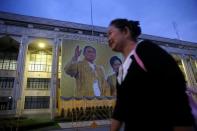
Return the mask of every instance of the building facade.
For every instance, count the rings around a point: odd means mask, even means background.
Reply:
[[[76,23],[67,22],[48,19],[13,14],[4,12],[0,12],[0,116],[7,115],[23,115],[45,113],[51,114],[52,119],[59,109],[63,107],[61,101],[67,101],[60,99],[61,94],[59,90],[60,86],[61,68],[61,45],[63,40],[82,40],[91,42],[95,42],[103,44],[107,43],[106,33],[107,29],[103,27],[93,26]],[[139,39],[147,39],[156,43],[169,52],[176,60],[184,74],[187,81],[188,88],[197,89],[197,43],[177,40],[142,34]],[[192,97],[197,98],[194,93]]]

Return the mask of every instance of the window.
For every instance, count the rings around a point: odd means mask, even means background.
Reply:
[[[0,77],[0,88],[4,88],[8,89],[13,88],[14,84],[14,77]]]
[[[34,52],[34,54],[30,54],[30,58],[29,71],[33,71],[44,72],[51,72],[52,56],[51,54],[47,54],[47,53],[43,51],[39,51],[39,52],[35,54]]]
[[[13,100],[11,96],[6,96],[8,97],[0,97],[0,110],[11,110],[12,108],[12,102]]]
[[[23,108],[28,109],[44,109],[49,108],[50,97],[48,96],[26,96],[25,99],[25,107]]]
[[[28,78],[27,81],[27,88],[30,89],[49,89],[50,85],[50,79],[48,78]]]
[[[16,53],[8,52],[4,52],[2,53],[1,51],[0,56],[0,69],[5,70],[16,70],[17,60],[17,54]]]

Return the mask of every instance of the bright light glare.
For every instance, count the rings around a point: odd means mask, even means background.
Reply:
[[[45,48],[45,43],[40,42],[38,45],[40,48]]]

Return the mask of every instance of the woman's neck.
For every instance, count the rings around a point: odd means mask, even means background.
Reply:
[[[134,41],[130,42],[126,43],[128,44],[124,44],[126,45],[123,49],[122,53],[125,59],[126,59],[130,52],[135,49],[136,45],[136,42],[132,42]]]

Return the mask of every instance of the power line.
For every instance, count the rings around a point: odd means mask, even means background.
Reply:
[[[172,22],[173,28],[177,36],[178,40],[181,40],[180,33],[179,35],[178,27],[176,22]]]
[[[93,22],[93,13],[92,4],[93,6],[92,0],[90,0],[91,8],[91,20],[92,32],[92,37],[93,35],[93,31],[94,27]]]

